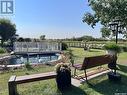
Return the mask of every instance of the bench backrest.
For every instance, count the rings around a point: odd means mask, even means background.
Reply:
[[[101,55],[101,56],[87,57],[85,57],[82,65],[82,69],[86,69],[98,66],[111,63],[112,62],[115,60],[115,56],[109,55]]]

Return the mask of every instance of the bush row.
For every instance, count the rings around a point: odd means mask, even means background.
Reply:
[[[6,53],[6,49],[2,48],[0,48],[0,54],[5,53]]]
[[[120,46],[120,47],[123,52],[127,52],[127,46]]]

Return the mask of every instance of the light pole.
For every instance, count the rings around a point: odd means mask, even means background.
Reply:
[[[121,25],[121,20],[115,20],[109,23],[110,28],[115,35],[116,37],[116,45],[118,42],[118,33],[122,33],[123,27],[122,23]]]

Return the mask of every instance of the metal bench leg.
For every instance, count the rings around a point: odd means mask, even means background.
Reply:
[[[87,78],[86,70],[84,70],[86,81],[88,81]]]
[[[76,67],[74,71],[74,76],[76,76]]]

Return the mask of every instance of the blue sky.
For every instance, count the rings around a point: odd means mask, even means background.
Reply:
[[[91,27],[84,23],[82,21],[83,14],[86,12],[91,12],[91,10],[88,6],[87,0],[15,0],[15,6],[14,11],[15,11],[14,15],[7,17],[9,18],[16,24],[17,28],[17,34],[18,34],[22,37],[39,38],[40,35],[46,35],[46,38],[70,38],[74,36],[77,37],[85,35],[91,35],[94,37],[99,37],[101,36],[100,29],[101,26],[98,24],[93,30]]]

